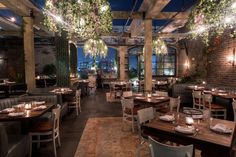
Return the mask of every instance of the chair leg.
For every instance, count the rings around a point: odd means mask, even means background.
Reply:
[[[142,145],[146,142],[142,141],[138,144],[137,148],[136,157],[140,157],[140,152]]]
[[[134,132],[134,118],[132,116],[132,132]]]
[[[38,135],[37,138],[37,149],[41,148],[40,147],[40,135]]]
[[[77,117],[79,115],[78,111],[79,113],[78,108],[77,104],[75,108],[76,109],[76,113]]]
[[[29,134],[29,157],[33,156],[32,155],[32,136],[33,135]]]
[[[58,131],[58,137],[57,138],[59,147],[61,147],[60,134]]]
[[[79,108],[81,114],[81,108],[80,99],[79,101]]]
[[[54,156],[57,157],[56,146],[56,141],[54,140],[56,140],[53,136],[53,146],[54,152]]]

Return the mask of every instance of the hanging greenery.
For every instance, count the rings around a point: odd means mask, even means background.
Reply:
[[[192,12],[190,16],[188,25],[190,29],[190,33],[192,38],[197,38],[195,37],[200,36],[202,38],[204,43],[208,46],[209,44],[209,40],[217,36],[222,35],[225,29],[234,29],[235,21],[236,5],[235,0],[200,0],[192,10]]]
[[[108,52],[108,48],[104,42],[103,40],[99,39],[90,39],[86,41],[84,45],[84,52],[86,56],[89,56],[95,58],[93,57],[99,56],[103,58],[105,58]]]
[[[83,39],[96,38],[102,34],[109,33],[112,28],[112,17],[111,10],[109,4],[106,0],[46,0],[44,12],[44,25],[51,31],[56,32],[60,34],[61,31],[66,31],[68,34],[68,38],[76,38]]]

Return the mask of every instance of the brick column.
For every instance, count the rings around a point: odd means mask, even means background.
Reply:
[[[144,23],[145,33],[145,43],[144,48],[145,46],[144,59],[144,88],[145,92],[151,92],[152,90],[152,19],[145,19]]]
[[[34,45],[34,39],[33,22],[33,18],[31,17],[23,17],[24,25],[24,36],[23,34],[24,40],[24,46],[25,64],[25,80],[28,88],[28,92],[30,92],[34,89],[36,88],[35,79],[35,62]]]

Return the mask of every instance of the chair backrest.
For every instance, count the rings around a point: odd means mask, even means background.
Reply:
[[[181,102],[180,97],[179,95],[177,98],[170,97],[170,103],[169,101],[170,108],[170,112],[172,112],[175,107],[177,110],[177,112],[179,112],[180,104],[180,100]]]
[[[133,93],[132,91],[124,91],[123,94],[124,99],[126,97],[132,97]]]
[[[202,96],[204,108],[206,105],[207,104],[208,104],[211,111],[212,96],[211,94],[203,94]]]
[[[60,105],[56,105],[58,106],[52,110],[53,118],[53,132],[56,133],[54,132],[59,132],[60,122],[61,107]]]
[[[76,90],[76,101],[79,101],[81,96],[81,89],[77,89],[79,90]]]
[[[139,137],[141,140],[142,136],[142,133],[141,128],[142,124],[149,122],[153,119],[155,118],[154,110],[153,107],[151,107],[147,108],[141,109],[137,111],[138,119],[137,117],[138,121],[138,129]]]
[[[192,95],[195,102],[195,99],[201,99],[202,97],[202,92],[200,91],[194,91],[193,90]]]
[[[233,105],[234,117],[234,121],[236,121],[236,100],[234,99],[233,98],[232,107]]]
[[[131,109],[135,108],[134,107],[134,104],[133,99],[128,99],[122,98],[121,101],[123,112],[126,108]]]
[[[148,139],[149,141],[149,145],[151,152],[152,157],[193,157],[193,145],[183,146],[171,146],[160,143],[156,141],[151,137],[149,135]]]
[[[4,99],[1,99],[0,102],[0,110],[2,110],[6,108],[11,108],[13,106],[18,104],[18,98],[8,98]]]
[[[159,96],[163,96],[168,97],[168,92],[160,91],[156,91],[155,93]]]

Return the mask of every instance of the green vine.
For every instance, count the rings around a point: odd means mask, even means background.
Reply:
[[[63,30],[67,32],[69,38],[76,38],[83,39],[96,38],[102,34],[109,33],[112,28],[112,17],[111,10],[109,4],[106,0],[56,0],[58,1],[52,0],[46,0],[44,12],[44,25],[51,31],[60,33]]]
[[[236,7],[232,7],[234,2],[234,0],[200,0],[199,2],[193,9],[189,19],[188,26],[190,30],[191,36],[193,38],[197,38],[195,37],[200,36],[207,47],[209,44],[210,39],[214,38],[223,34],[226,29],[235,29],[234,27],[235,15],[236,11],[235,9]],[[235,33],[235,30],[231,32]]]

